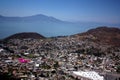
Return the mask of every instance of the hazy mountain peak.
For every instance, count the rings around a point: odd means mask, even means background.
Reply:
[[[5,17],[1,15],[0,15],[0,17]]]
[[[0,17],[1,18],[0,21],[4,22],[8,21],[12,22],[11,21],[17,22],[16,21],[18,22],[19,21],[25,21],[23,22],[27,21],[31,21],[34,22],[34,21],[47,22],[55,22],[53,23],[60,22],[64,22],[51,16],[47,16],[42,14],[38,14],[36,15],[29,16],[23,17],[8,17],[4,16],[4,18],[1,14]]]
[[[43,14],[37,14],[32,16],[44,16],[49,17]]]

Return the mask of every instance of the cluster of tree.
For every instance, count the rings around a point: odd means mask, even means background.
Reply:
[[[12,74],[6,73],[0,73],[0,80],[22,80],[18,78],[15,78]]]

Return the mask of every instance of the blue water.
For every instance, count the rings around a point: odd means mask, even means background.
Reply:
[[[94,23],[49,23],[33,22],[0,22],[0,39],[2,39],[16,33],[23,32],[36,32],[46,37],[60,36],[71,35],[87,31],[87,30],[101,26],[110,26],[119,27],[120,25],[120,24],[110,24]]]

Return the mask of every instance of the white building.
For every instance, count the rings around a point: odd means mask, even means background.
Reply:
[[[1,52],[5,49],[0,49],[0,53]]]
[[[30,53],[24,53],[24,55],[28,55]]]
[[[93,71],[73,71],[73,74],[77,75],[79,77],[86,78],[92,80],[104,80],[104,77],[99,75],[97,72]],[[84,79],[83,78],[83,80],[84,80]]]

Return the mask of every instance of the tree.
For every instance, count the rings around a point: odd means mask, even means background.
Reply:
[[[120,73],[120,65],[118,65],[117,68],[116,72],[119,73]]]
[[[55,69],[59,67],[59,65],[58,61],[55,61],[55,64],[53,65]]]

